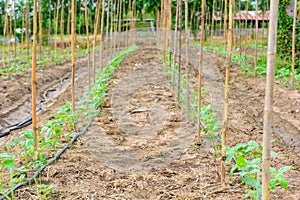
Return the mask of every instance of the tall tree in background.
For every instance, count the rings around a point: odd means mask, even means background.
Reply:
[[[278,10],[278,0],[272,0],[270,12],[270,18],[269,27],[268,40],[267,63],[266,91],[265,96],[264,118],[263,131],[263,153],[262,176],[262,196],[263,200],[270,200],[270,161],[271,139],[272,114],[273,110],[272,105],[274,86],[275,65],[276,53],[276,46],[277,32]]]
[[[231,51],[232,47],[233,29],[233,0],[229,0],[229,25],[228,29],[227,48],[227,53],[225,65],[226,65],[225,87],[225,94],[224,109],[224,113],[222,129],[222,148],[221,155],[222,153],[221,166],[221,182],[222,186],[225,186],[225,170],[226,150],[226,143],[228,124],[228,118],[229,90],[230,69],[231,63]]]

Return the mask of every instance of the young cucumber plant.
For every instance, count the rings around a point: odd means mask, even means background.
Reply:
[[[226,159],[230,164],[234,159],[235,163],[230,170],[230,179],[232,179],[233,175],[238,175],[242,181],[250,187],[249,192],[244,197],[251,197],[258,200],[261,195],[262,191],[262,187],[261,182],[259,176],[261,173],[261,167],[260,167],[262,156],[262,152],[263,146],[254,141],[250,141],[247,143],[241,143],[231,148],[227,145],[226,154]],[[271,189],[275,189],[276,186],[279,185],[284,188],[288,188],[288,182],[284,179],[283,175],[289,170],[294,168],[291,166],[284,166],[278,170],[277,172],[275,168],[270,168],[271,175],[270,186]],[[270,156],[276,156],[276,153],[272,151]]]

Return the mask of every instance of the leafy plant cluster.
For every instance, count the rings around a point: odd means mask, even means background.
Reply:
[[[0,68],[0,79],[3,78],[9,79],[9,78],[21,75],[25,73],[31,66],[32,65],[31,56],[27,56],[27,55],[22,54],[18,57],[10,59],[10,66],[6,67]],[[42,53],[43,60],[37,60],[37,65],[38,69],[41,69],[48,66],[51,64],[57,65],[65,63],[67,61],[71,60],[70,48],[67,48],[63,50],[57,50],[56,55],[54,50],[47,51]],[[81,50],[75,52],[75,56],[81,57],[88,52],[87,51],[86,49],[79,49]],[[8,59],[6,59],[6,63],[8,63]],[[28,59],[28,62],[24,61]]]
[[[283,84],[287,87],[289,86],[291,74],[292,74],[291,69],[291,60],[278,57],[276,57],[276,66],[275,79],[278,80],[283,80]],[[240,55],[240,54],[236,52],[232,52],[231,55],[231,61],[239,65],[242,73],[247,75],[249,76],[253,76],[254,74],[254,57],[250,55]],[[256,74],[261,77],[265,77],[267,72],[266,73],[267,67],[267,56],[263,55],[260,55],[257,59]],[[223,44],[218,46],[205,46],[205,49],[219,54],[223,56],[226,56],[226,48]],[[300,69],[295,69],[295,83],[296,87],[300,88]]]
[[[234,162],[231,168],[230,173],[230,177],[232,180],[233,175],[238,175],[240,178],[240,180],[249,186],[249,190],[245,197],[250,197],[254,199],[259,199],[262,193],[262,185],[260,180],[261,168],[260,166],[262,158],[262,154],[263,146],[254,141],[250,141],[247,143],[240,143],[235,146],[231,148],[231,147],[227,146],[226,151],[226,160],[230,163]],[[284,166],[277,170],[271,167],[270,170],[271,178],[270,183],[270,187],[272,190],[279,185],[283,188],[288,188],[288,181],[282,176],[289,170],[294,168],[291,166]],[[271,152],[271,156],[275,156],[278,155],[274,152]]]
[[[103,99],[106,95],[106,91],[108,88],[108,81],[116,68],[117,68],[124,57],[130,53],[134,52],[138,47],[134,46],[117,54],[115,58],[109,62],[107,66],[102,69],[98,74],[96,78],[96,82],[92,85],[91,90],[80,100],[81,104],[76,112],[71,111],[72,105],[69,101],[64,106],[60,107],[58,112],[54,114],[49,118],[45,120],[44,124],[38,127],[38,140],[39,142],[37,152],[34,151],[34,132],[30,129],[19,133],[19,136],[13,137],[11,141],[7,142],[3,149],[3,153],[0,153],[0,194],[7,199],[14,199],[14,195],[13,191],[10,197],[6,195],[6,189],[12,190],[15,185],[23,182],[35,172],[40,169],[43,165],[47,164],[48,160],[56,153],[57,149],[62,147],[64,143],[70,141],[77,131],[76,124],[83,123],[87,123],[88,119],[97,115],[98,111],[97,107],[103,103]],[[51,193],[52,185],[48,186],[44,184],[37,184],[37,193],[41,194],[41,198],[44,199]]]
[[[218,156],[220,147],[221,140],[221,136],[218,132],[221,130],[221,126],[218,121],[217,116],[217,111],[213,111],[211,104],[201,105],[201,119],[204,123],[205,127],[203,127],[203,131],[209,135],[203,137],[204,140],[212,143],[215,152],[215,156]],[[189,95],[190,115],[191,119],[196,120],[198,119],[198,110],[197,112],[198,104],[198,91],[190,86],[189,91],[190,97]],[[186,86],[187,82],[186,78],[186,74],[180,74],[181,83],[180,87],[180,91],[181,95],[180,96],[179,103],[183,110],[187,110],[187,93]],[[174,71],[177,72],[178,68],[178,64],[173,65],[173,62],[171,62],[171,69],[170,66],[170,60],[167,56],[166,62],[168,67],[166,73],[170,78],[172,75],[172,70],[176,70]],[[203,87],[200,89],[205,96],[207,89]],[[178,88],[176,80],[172,83],[174,88]],[[178,73],[175,74],[174,80],[178,79]],[[163,56],[162,59],[163,61]]]

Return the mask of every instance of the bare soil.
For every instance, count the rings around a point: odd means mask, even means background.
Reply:
[[[99,115],[95,118],[93,126],[54,164],[50,166],[40,175],[39,182],[55,186],[49,199],[241,199],[248,189],[239,181],[235,179],[224,188],[220,186],[219,167],[219,161],[213,159],[211,144],[203,142],[199,147],[194,145],[196,133],[196,122],[187,122],[184,113],[178,104],[177,98],[163,72],[160,50],[152,48],[142,48],[135,53],[125,58],[109,82],[110,88]],[[296,169],[289,171],[285,177],[289,182],[289,186],[286,190],[276,189],[272,194],[272,199],[300,199],[299,192],[300,163],[299,159],[300,125],[300,97],[299,91],[294,92],[286,90],[276,86],[274,100],[273,150],[279,154],[272,159],[272,166],[278,168],[284,165],[294,165]],[[229,119],[228,145],[232,146],[238,143],[251,140],[262,141],[262,127],[265,79],[241,76],[235,67],[231,72]],[[204,77],[205,85],[209,90],[209,96],[205,97],[204,102],[209,102],[219,111],[218,118],[222,121],[224,69],[224,58],[205,52],[204,59]],[[192,74],[192,86],[196,87],[198,59],[198,50],[194,48],[189,48],[189,70]],[[35,186],[26,186],[16,191],[17,199],[40,199]],[[57,103],[63,103],[67,98],[65,94],[58,99]],[[51,110],[45,116],[50,114]]]

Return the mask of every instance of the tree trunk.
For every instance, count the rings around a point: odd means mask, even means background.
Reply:
[[[229,21],[228,34],[227,47],[226,66],[225,86],[225,93],[224,110],[224,114],[222,130],[222,145],[221,172],[221,182],[222,186],[225,186],[225,170],[226,150],[226,141],[228,125],[228,118],[229,90],[230,69],[231,63],[231,51],[232,47],[233,29],[233,0],[229,0]]]
[[[274,86],[275,65],[276,53],[276,45],[277,31],[278,9],[278,0],[273,0],[271,4],[269,29],[268,40],[267,68],[266,87],[265,99],[264,114],[263,137],[263,152],[262,175],[262,196],[263,200],[270,200],[270,160],[271,140],[271,136],[272,132],[271,128],[272,124],[272,114],[273,110],[272,105]]]

